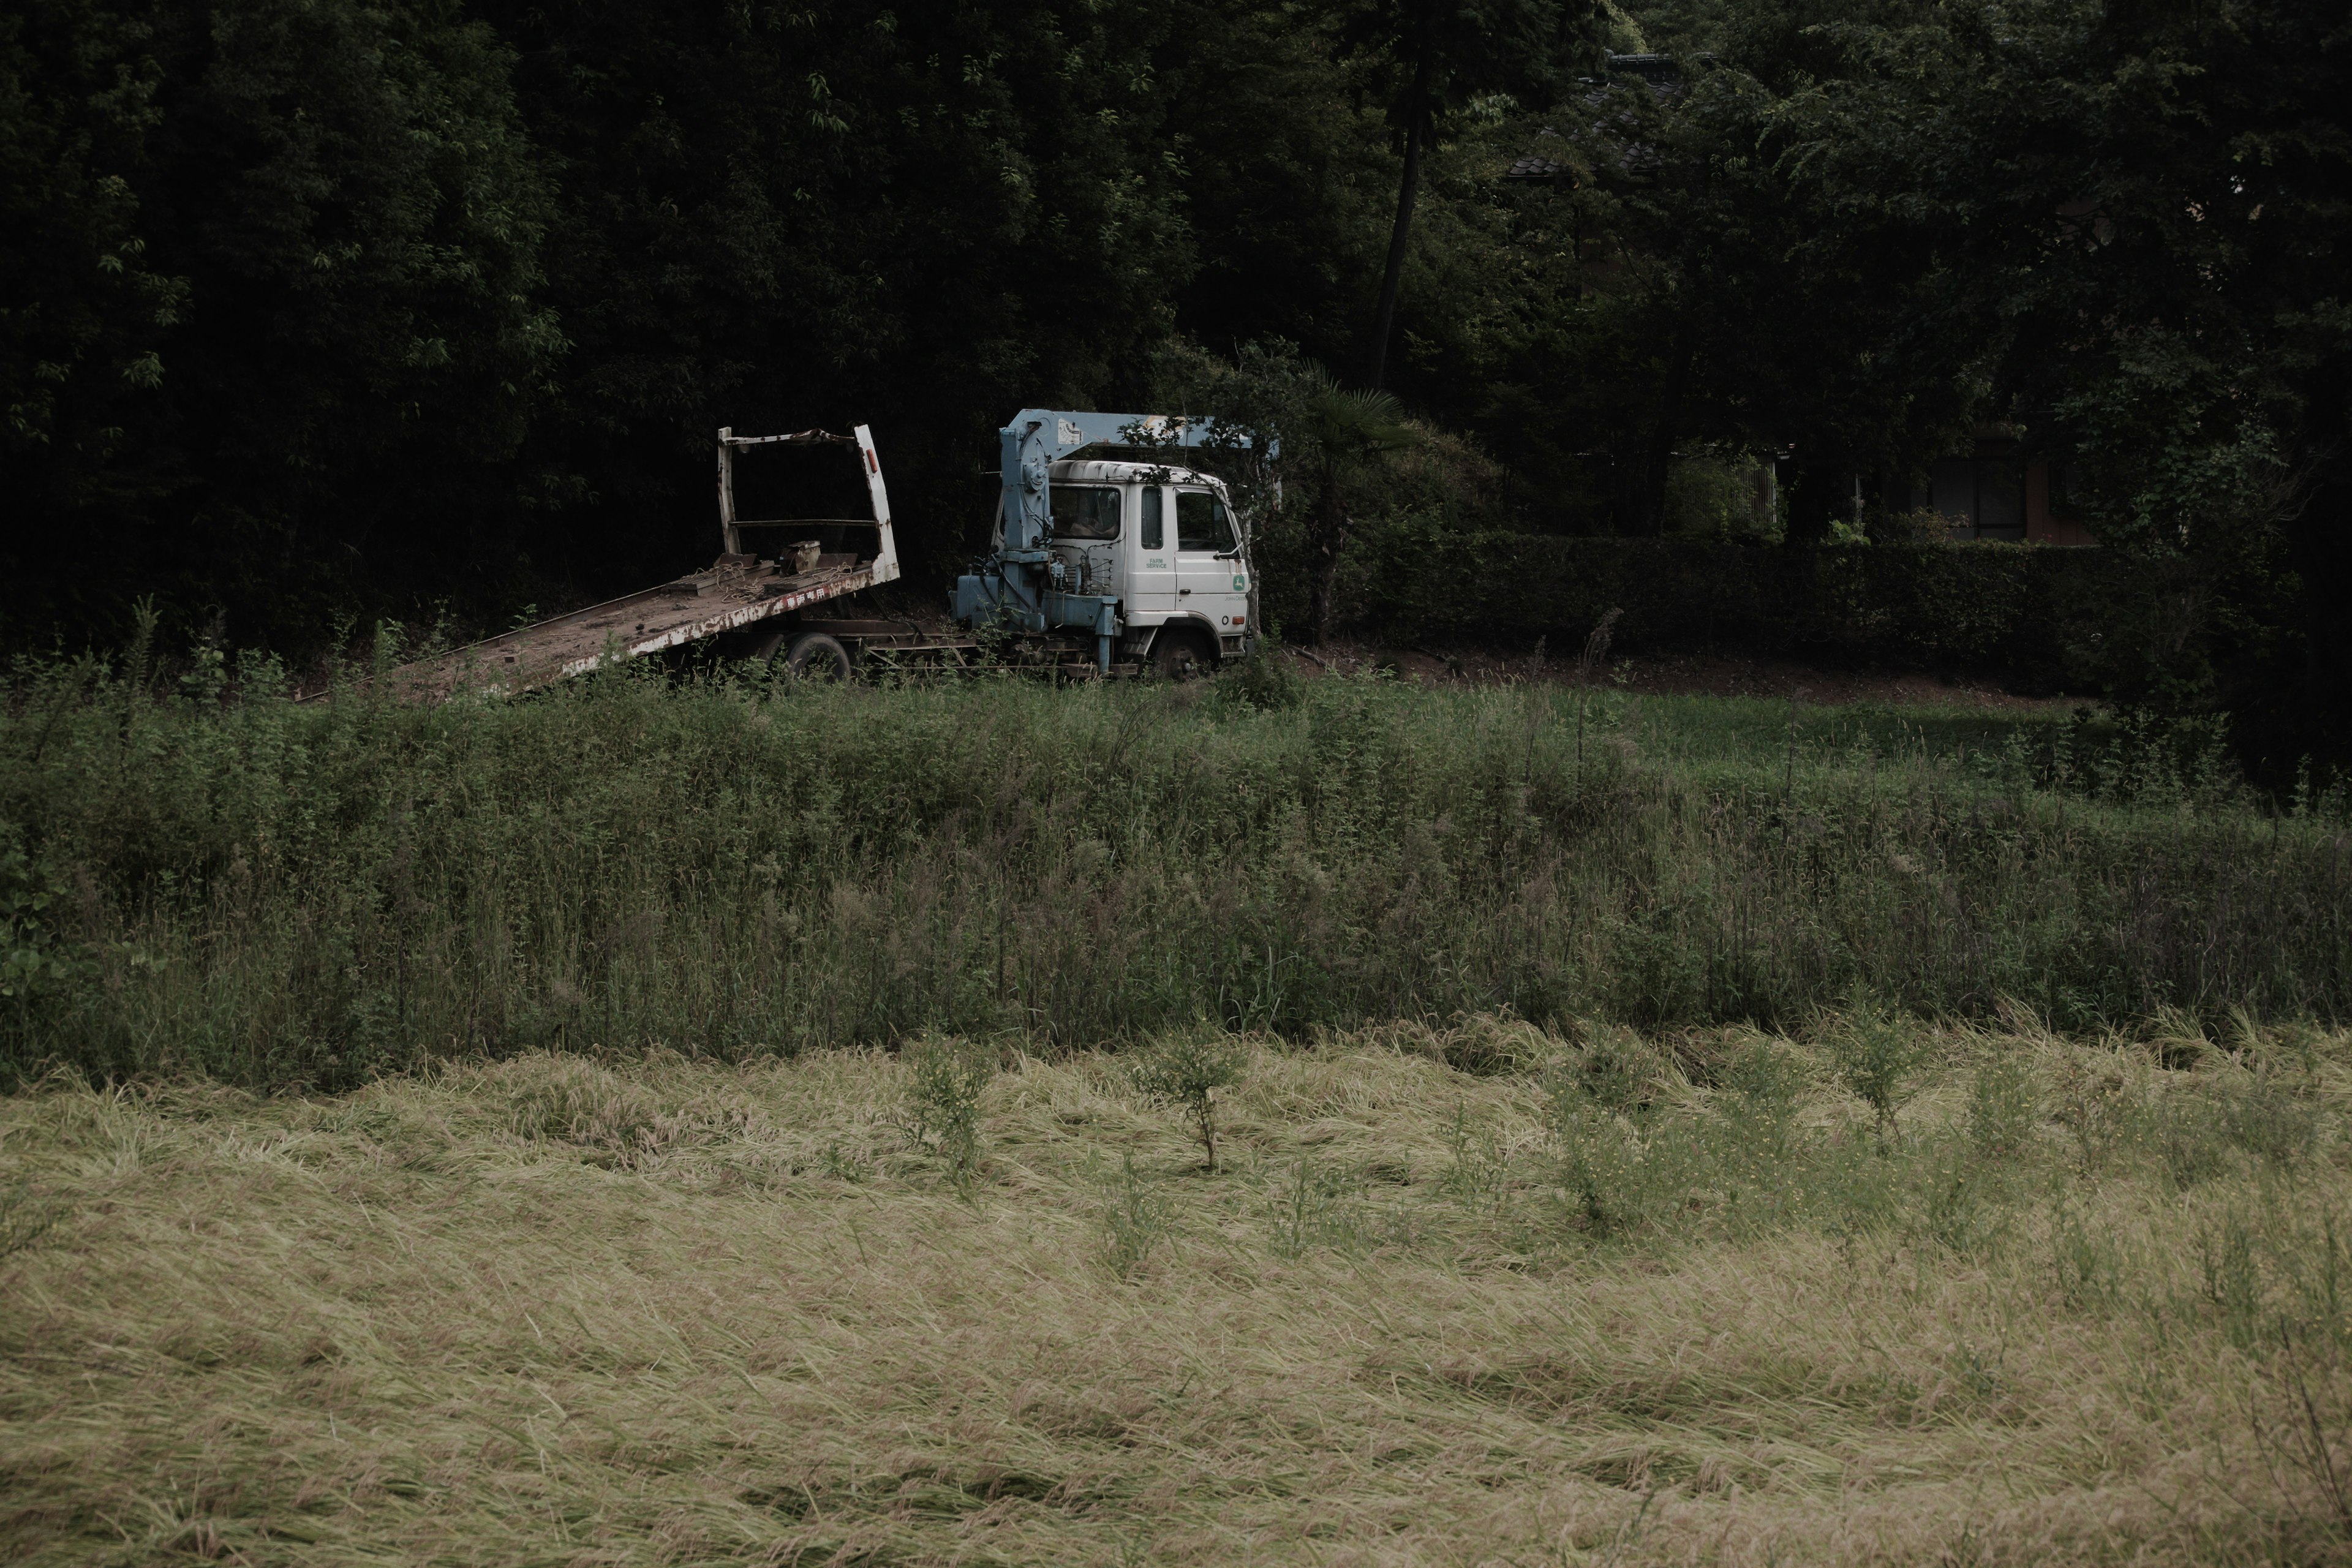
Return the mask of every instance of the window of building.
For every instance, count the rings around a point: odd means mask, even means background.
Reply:
[[[2022,466],[2011,456],[1979,456],[1943,458],[1934,465],[1927,492],[1915,496],[1915,505],[1932,506],[1954,538],[2022,541],[2027,537]]]

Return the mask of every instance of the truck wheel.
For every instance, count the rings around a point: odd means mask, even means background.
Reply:
[[[787,673],[797,679],[824,683],[848,683],[854,677],[853,658],[845,646],[833,636],[819,632],[805,632],[793,640],[783,663]]]
[[[1155,669],[1167,679],[1182,680],[1208,674],[1215,664],[1214,651],[1202,633],[1181,627],[1166,627],[1154,641],[1151,657]]]

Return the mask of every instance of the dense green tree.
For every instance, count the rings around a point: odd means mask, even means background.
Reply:
[[[2252,762],[2282,779],[2303,759],[2352,761],[2352,638],[2341,608],[2352,588],[2352,316],[2345,283],[2352,223],[2352,144],[2341,111],[2352,85],[2352,34],[2339,7],[2296,0],[2102,6],[2081,0],[1897,9],[1822,28],[1852,67],[1787,94],[1778,129],[1824,207],[1936,230],[1941,285],[1959,309],[1991,322],[1990,406],[2022,422],[2043,457],[2079,463],[2100,540],[2170,564],[2177,588],[2119,639],[2110,673],[2125,694],[2174,708],[2227,707]]]
[[[1198,267],[1175,297],[1179,330],[1233,361],[1253,341],[1281,339],[1326,363],[1358,363],[1376,298],[1400,170],[1381,100],[1386,66],[1352,51],[1343,35],[1344,10],[1332,6],[1218,2],[1181,9],[1168,38],[1155,52],[1155,71],[1165,118],[1164,153],[1174,160]]]
[[[509,55],[488,28],[444,6],[376,8],[344,0],[230,0],[208,6],[53,6],[16,22],[8,137],[44,180],[12,181],[10,203],[33,220],[6,239],[10,430],[0,481],[20,515],[5,543],[16,615],[65,628],[108,626],[135,592],[160,592],[191,616],[234,611],[246,626],[320,626],[367,572],[432,577],[446,594],[501,565],[499,491],[534,399],[562,353],[559,325],[534,296],[546,192],[505,89]]]
[[[1519,471],[1532,515],[1550,525],[1654,534],[1665,527],[1668,477],[1675,461],[1706,454],[1772,454],[1794,489],[1793,542],[1815,542],[1827,531],[1830,498],[1848,505],[1855,474],[1910,476],[1964,427],[1978,401],[1992,322],[1948,297],[1937,231],[1904,213],[1836,210],[1789,149],[1777,120],[1788,91],[1838,63],[1801,16],[1759,10],[1758,26],[1679,64],[1647,58],[1593,81],[1549,114],[1511,119],[1486,132],[1477,150],[1488,171],[1530,157],[1559,167],[1549,182],[1453,182],[1462,202],[1486,205],[1501,228],[1496,269],[1510,279],[1477,306],[1476,348],[1445,374],[1446,395]]]
[[[1449,118],[1498,95],[1538,107],[1553,98],[1575,68],[1597,58],[1602,11],[1590,0],[1359,0],[1343,25],[1343,36],[1387,68],[1386,110],[1404,147],[1396,204],[1368,354],[1369,385],[1382,387],[1425,152],[1442,134]]]
[[[584,495],[547,544],[570,574],[624,582],[709,547],[711,519],[703,475],[715,426],[774,429],[871,421],[905,499],[910,557],[944,565],[968,540],[958,503],[977,524],[986,500],[969,480],[1002,417],[1023,404],[1091,402],[1169,325],[1169,298],[1193,265],[1171,158],[1167,155],[1154,58],[1172,22],[1150,6],[910,5],[659,8],[577,0],[487,10],[524,54],[519,89],[533,132],[561,163],[563,243],[549,253],[550,297],[578,345],[559,417],[544,421],[536,448],[550,471],[576,476]]]
[[[148,30],[140,20],[68,1],[33,4],[0,14],[0,228],[12,237],[0,247],[0,390],[6,405],[0,456],[6,468],[10,537],[46,522],[49,509],[104,509],[109,493],[143,489],[145,460],[122,453],[123,432],[142,397],[162,384],[160,344],[185,308],[186,280],[157,273],[140,227],[140,203],[129,176],[142,172],[147,142],[157,121],[155,69],[144,51]]]

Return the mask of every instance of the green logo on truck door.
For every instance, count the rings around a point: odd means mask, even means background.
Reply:
[[[1246,578],[1243,575],[1235,575],[1233,579],[1233,591],[1236,593],[1242,593],[1246,591]]]

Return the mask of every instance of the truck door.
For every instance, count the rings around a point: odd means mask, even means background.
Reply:
[[[1181,613],[1204,618],[1221,637],[1241,637],[1246,629],[1247,579],[1234,522],[1221,498],[1210,490],[1186,489],[1176,490],[1176,608]]]
[[[1140,615],[1150,618],[1141,624],[1156,624],[1178,606],[1177,555],[1170,531],[1165,487],[1145,483],[1135,491],[1136,525],[1129,534],[1132,543],[1127,553],[1129,567],[1125,616],[1132,622]]]

